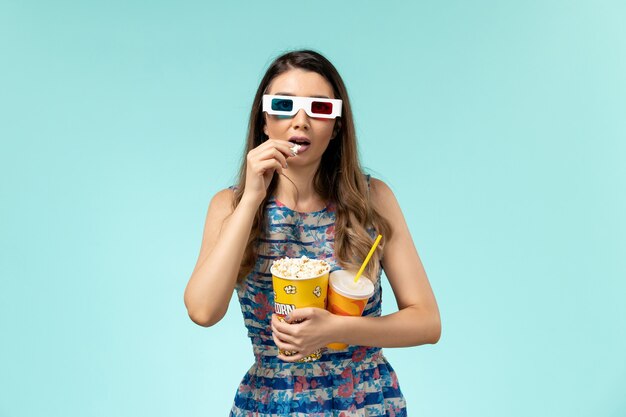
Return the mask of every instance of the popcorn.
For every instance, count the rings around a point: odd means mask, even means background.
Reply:
[[[318,298],[320,297],[322,293],[321,288],[320,286],[316,286],[313,291],[313,294]]]
[[[286,294],[296,294],[297,292],[297,287],[292,285],[289,285],[284,287],[284,290]]]
[[[303,255],[301,258],[288,258],[278,259],[273,262],[272,269],[273,273],[278,276],[289,279],[303,279],[315,277],[321,275],[330,271],[330,266],[326,261],[310,259]]]
[[[298,152],[302,145],[295,143],[290,149],[292,152],[293,156],[297,156]]]

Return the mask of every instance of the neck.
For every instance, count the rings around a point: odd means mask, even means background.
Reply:
[[[284,171],[284,176],[279,176],[277,186],[275,193],[276,198],[284,204],[296,210],[305,211],[312,211],[320,209],[324,207],[326,203],[315,191],[313,185],[313,179],[318,167],[318,166],[293,167]]]

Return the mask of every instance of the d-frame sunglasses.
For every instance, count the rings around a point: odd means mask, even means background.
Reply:
[[[341,116],[342,108],[342,100],[338,99],[333,99],[293,96],[269,95],[263,95],[262,108],[267,114],[280,116],[293,117],[300,109],[304,109],[309,117],[320,118],[325,118],[332,119]]]

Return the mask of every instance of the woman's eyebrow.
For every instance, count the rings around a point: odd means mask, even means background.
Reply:
[[[283,92],[279,92],[272,94],[274,95],[287,96],[291,96],[295,97],[296,95],[291,93]],[[330,99],[330,97],[323,95],[313,95],[307,97],[317,98],[321,98]]]

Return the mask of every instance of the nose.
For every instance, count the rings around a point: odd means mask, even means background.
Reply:
[[[300,109],[292,119],[292,127],[295,129],[301,129],[308,130],[310,126],[310,122],[309,117],[306,113],[304,109]]]

